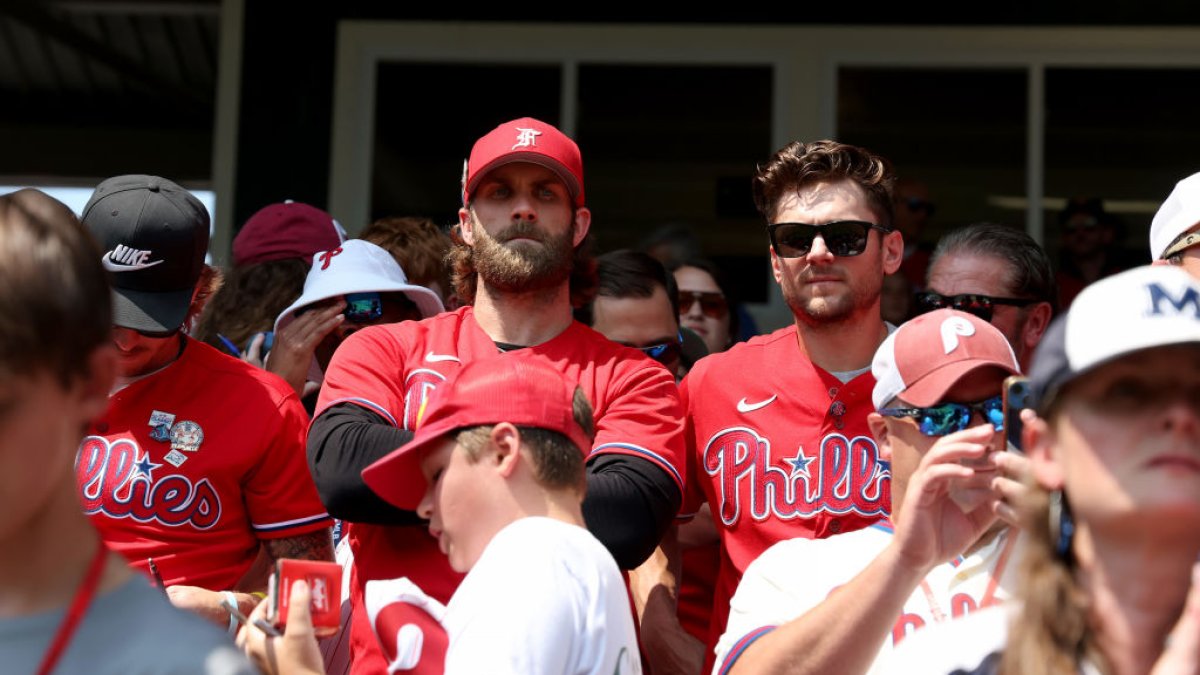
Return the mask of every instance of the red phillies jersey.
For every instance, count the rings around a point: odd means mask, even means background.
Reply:
[[[431,392],[466,361],[506,356],[476,323],[471,306],[420,321],[372,327],[355,333],[340,346],[327,370],[315,416],[334,405],[348,402],[365,407],[402,429],[416,430]],[[564,377],[577,382],[593,406],[597,431],[591,454],[610,453],[631,455],[651,461],[669,474],[683,491],[682,469],[685,465],[682,435],[682,409],[674,380],[666,369],[637,351],[617,344],[576,321],[549,342],[522,349],[546,357],[560,369]],[[406,576],[437,600],[447,603],[462,577],[453,573],[436,543],[422,528],[388,527],[352,523],[347,535],[356,560],[351,595],[355,614],[351,637],[355,668],[386,667],[361,607],[362,589],[368,580]]]
[[[147,570],[147,559],[152,557],[166,584],[188,584],[216,590],[233,588],[256,559],[261,540],[296,536],[331,526],[306,465],[305,450],[307,418],[298,398],[280,378],[222,353],[203,343],[187,338],[180,357],[161,371],[135,381],[111,396],[106,416],[94,422],[80,448],[76,468],[83,507],[109,547],[123,554],[131,564]]]
[[[890,471],[887,463],[880,460],[865,418],[874,410],[871,395],[875,381],[869,371],[845,383],[811,363],[799,350],[795,326],[736,345],[729,351],[700,360],[683,382],[681,393],[687,416],[685,432],[691,471],[682,512],[693,513],[704,500],[709,503],[722,543],[721,569],[715,590],[709,648],[724,629],[730,599],[747,565],[775,542],[796,537],[817,538],[864,528],[890,512]]]

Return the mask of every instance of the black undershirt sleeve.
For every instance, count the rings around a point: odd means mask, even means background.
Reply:
[[[623,454],[601,454],[593,457],[587,464],[587,494],[583,504],[583,512],[588,529],[608,548],[621,569],[634,569],[650,556],[678,512],[682,496],[676,484],[664,470],[649,460]]]
[[[375,494],[362,480],[361,471],[375,461],[412,439],[412,432],[395,428],[379,415],[359,405],[344,403],[328,408],[313,423],[309,433],[307,448],[309,466],[321,498],[331,516],[347,521],[385,525],[417,525],[425,522],[414,513],[394,507]],[[681,503],[681,492],[668,474],[649,460],[622,454],[599,454],[587,463],[587,494],[583,504],[583,512],[588,528],[608,549],[622,569],[633,569],[642,563],[653,551],[676,514]]]
[[[314,420],[309,432],[307,447],[307,459],[322,502],[332,517],[352,522],[386,525],[416,525],[424,522],[415,512],[396,508],[377,495],[362,481],[361,470],[412,439],[412,432],[396,428],[379,415],[361,406],[349,403],[343,403],[330,407]]]

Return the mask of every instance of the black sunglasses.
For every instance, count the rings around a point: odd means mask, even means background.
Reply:
[[[1035,299],[1025,299],[996,297],[979,294],[963,294],[947,296],[930,291],[917,292],[914,296],[917,314],[921,314],[938,309],[949,308],[971,314],[985,321],[990,322],[996,305],[1003,305],[1023,307],[1040,302]]]
[[[850,257],[859,255],[865,251],[868,241],[868,233],[872,228],[888,234],[891,230],[874,223],[852,220],[841,220],[819,225],[785,222],[768,225],[767,229],[771,244],[777,256],[784,258],[802,257],[808,254],[817,235],[821,236],[827,249],[836,257]]]
[[[924,210],[930,218],[933,216],[936,208],[932,202],[914,196],[900,199],[900,203],[904,204],[908,211],[915,213]]]

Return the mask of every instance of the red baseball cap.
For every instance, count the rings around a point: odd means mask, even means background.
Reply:
[[[425,418],[421,420],[412,441],[373,463],[361,472],[365,483],[382,498],[400,508],[415,511],[426,490],[427,483],[420,470],[422,453],[448,434],[463,428],[504,422],[559,432],[566,436],[586,454],[590,451],[592,440],[574,419],[573,404],[576,382],[567,378],[545,358],[518,351],[493,358],[471,361],[461,368],[449,381],[438,387],[430,397]]]
[[[567,187],[576,207],[584,207],[583,168],[580,151],[576,143],[552,125],[527,117],[501,124],[476,142],[464,167],[463,186],[463,204],[468,204],[474,191],[483,177],[495,168],[514,162],[528,162],[543,166],[555,172]]]
[[[249,218],[235,237],[232,245],[234,266],[238,267],[265,262],[296,258],[310,264],[315,253],[336,249],[346,239],[344,229],[326,212],[310,205],[289,200],[264,207]]]
[[[872,397],[876,410],[885,407],[897,395],[912,406],[927,407],[937,403],[962,377],[979,368],[995,367],[1014,375],[1021,373],[1008,339],[991,324],[965,312],[948,309],[940,309],[919,316],[902,325],[885,339],[874,356],[872,370],[876,383]]]

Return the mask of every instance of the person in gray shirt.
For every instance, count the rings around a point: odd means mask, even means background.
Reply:
[[[76,452],[89,421],[104,414],[117,371],[117,355],[111,340],[112,308],[100,251],[67,207],[39,191],[25,189],[0,198],[0,671],[18,673],[255,673],[226,636],[200,619],[173,608],[148,579],[132,571],[120,556],[107,550],[80,507],[75,481]]]

